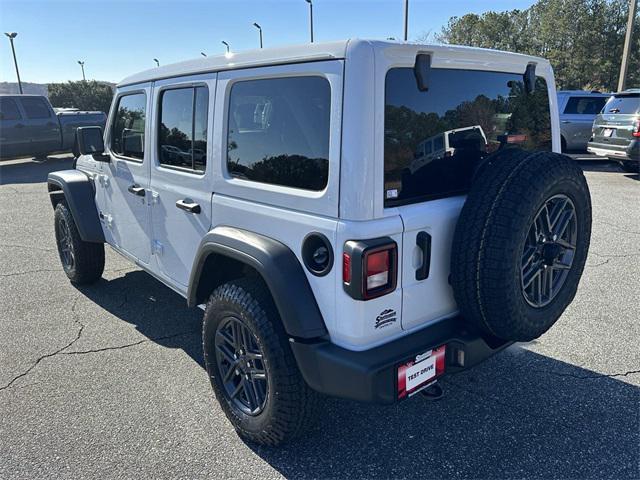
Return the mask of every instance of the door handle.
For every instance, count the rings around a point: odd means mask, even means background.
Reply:
[[[128,187],[128,191],[133,194],[137,196],[144,197],[146,193],[144,187],[140,187],[139,185],[135,184]]]
[[[422,253],[422,263],[416,271],[415,276],[416,280],[423,280],[428,278],[430,269],[431,245],[431,235],[424,231],[420,231],[416,237],[416,244]]]
[[[176,201],[176,207],[182,210],[192,213],[198,214],[201,212],[201,208],[199,204],[198,204],[194,202],[188,200],[190,199],[183,199],[185,200],[180,200]]]
[[[566,124],[570,124],[571,122],[567,120],[564,120],[560,123]]]

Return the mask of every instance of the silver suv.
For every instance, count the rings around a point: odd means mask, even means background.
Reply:
[[[573,299],[585,262],[590,239],[591,209],[588,188],[579,166],[557,152],[560,145],[553,74],[549,62],[541,58],[472,48],[351,40],[210,57],[157,68],[124,79],[117,88],[104,136],[99,127],[80,129],[77,169],[49,174],[48,185],[55,214],[56,240],[64,272],[76,284],[95,282],[103,273],[106,244],[181,295],[190,306],[204,309],[203,346],[206,368],[221,408],[242,437],[263,444],[277,444],[299,434],[314,413],[318,393],[362,401],[392,404],[422,391],[435,394],[439,377],[472,367],[515,341],[533,340],[550,328]],[[446,135],[447,148],[434,145]]]
[[[558,97],[558,108],[560,116],[561,147],[563,152],[572,150],[585,151],[591,135],[593,122],[611,95],[612,94],[602,93],[595,91],[587,91],[577,90],[575,91],[559,91],[557,95]]]

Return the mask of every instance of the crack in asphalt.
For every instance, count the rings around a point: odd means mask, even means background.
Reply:
[[[53,248],[48,248],[38,247],[30,245],[10,244],[0,244],[0,248],[4,247],[5,248],[19,248],[33,250],[49,252],[55,251],[55,249]]]
[[[569,373],[551,372],[547,371],[535,370],[539,373],[545,373],[550,374],[555,376],[576,378],[577,379],[594,379],[607,378],[624,377],[635,374],[640,374],[640,369],[636,370],[630,370],[625,372],[608,374],[581,375],[577,375]]]
[[[634,256],[640,256],[640,252],[636,252],[623,254],[601,254],[593,251],[588,254],[593,255],[602,258],[626,258]]]
[[[28,369],[14,377],[4,386],[0,387],[0,391],[10,388],[17,380],[26,376],[39,365],[38,364],[45,359],[55,356],[59,354],[70,347],[79,340],[85,327],[85,325],[78,320],[75,311],[76,307],[81,295],[77,295],[71,308],[74,318],[74,322],[80,326],[76,335],[76,337],[64,346],[53,352],[40,356]]]
[[[180,332],[173,334],[158,337],[148,338],[122,345],[110,346],[70,352],[66,351],[76,343],[82,336],[85,326],[78,318],[76,310],[79,301],[82,295],[77,295],[73,303],[71,309],[75,324],[80,325],[75,338],[62,347],[53,352],[45,354],[37,358],[35,362],[24,371],[14,377],[5,385],[0,387],[0,391],[8,389],[18,380],[30,374],[43,360],[60,355],[81,355],[108,351],[125,349],[150,342],[157,342],[187,335],[195,335],[200,332],[188,331]],[[123,306],[127,301],[127,297],[125,293],[125,297],[120,306]]]
[[[625,229],[616,224],[600,220],[598,223],[601,223],[609,226],[616,230],[620,231],[624,233],[632,234],[636,235],[640,235],[640,231],[630,230]]]

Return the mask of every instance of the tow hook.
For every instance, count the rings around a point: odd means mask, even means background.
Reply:
[[[444,390],[440,385],[436,383],[424,389],[420,392],[427,400],[432,401],[437,401],[443,398],[444,394]]]

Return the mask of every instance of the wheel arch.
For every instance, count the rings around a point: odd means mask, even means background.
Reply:
[[[49,173],[47,181],[47,186],[53,209],[63,200],[67,203],[78,229],[81,239],[86,242],[101,243],[105,242],[104,234],[95,203],[95,190],[92,179],[85,173],[78,170],[66,170]]]
[[[187,294],[187,300],[189,307],[202,304],[216,287],[228,281],[255,273],[262,278],[270,292],[280,316],[287,334],[293,337],[305,339],[321,337],[327,334],[325,324],[306,276],[295,254],[284,244],[276,240],[257,233],[230,227],[216,227],[202,238],[192,269]]]

